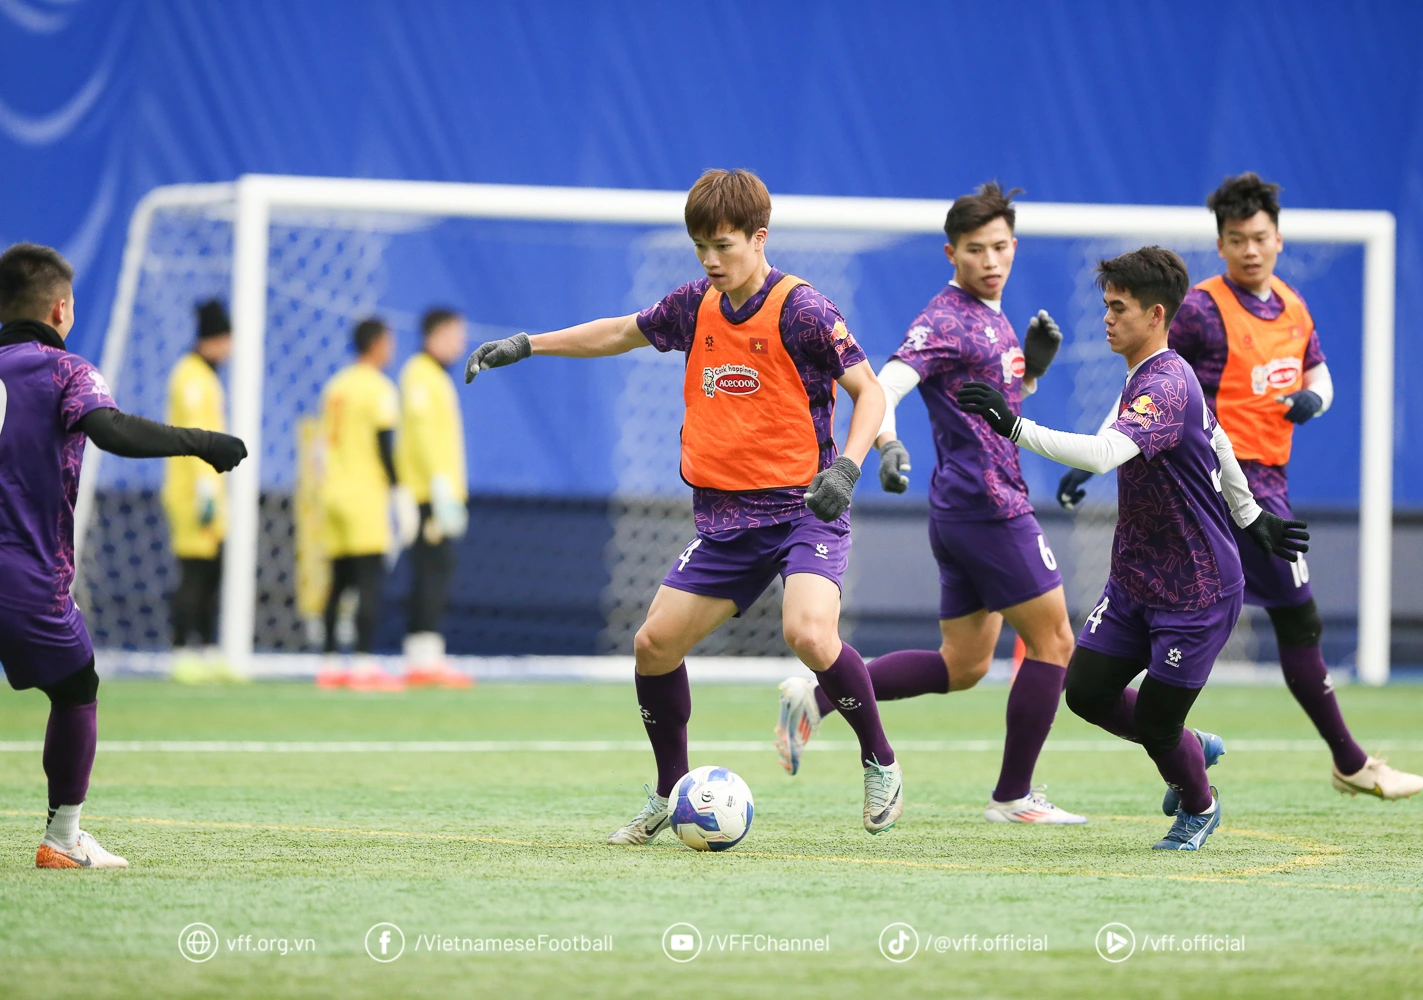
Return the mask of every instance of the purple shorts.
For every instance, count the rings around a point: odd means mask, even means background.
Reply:
[[[940,620],[951,620],[982,610],[1000,611],[1042,595],[1063,584],[1057,562],[1034,515],[1029,512],[1006,520],[938,520],[931,515],[929,522],[931,548],[940,570]]]
[[[1303,604],[1312,599],[1308,565],[1302,555],[1293,563],[1264,552],[1245,531],[1235,526],[1232,520],[1231,527],[1239,552],[1245,579],[1244,601],[1248,604],[1269,608],[1291,607]],[[1257,502],[1264,510],[1286,519],[1293,518],[1286,496],[1277,495],[1257,498]]]
[[[1151,608],[1132,599],[1109,578],[1102,598],[1088,617],[1078,637],[1078,645],[1109,656],[1138,660],[1147,665],[1147,673],[1163,683],[1178,687],[1197,689],[1205,685],[1217,657],[1226,644],[1243,606],[1242,594],[1238,591],[1203,609],[1190,611]]]
[[[710,597],[731,599],[737,606],[737,616],[749,609],[775,578],[804,572],[822,576],[842,587],[851,541],[847,517],[828,524],[811,515],[793,521],[765,527],[735,529],[697,536],[678,556],[662,583],[669,588]]]
[[[92,643],[80,611],[71,598],[67,598],[67,607],[61,612],[37,612],[5,607],[0,609],[0,663],[12,688],[19,690],[56,684],[82,668],[93,655]]]

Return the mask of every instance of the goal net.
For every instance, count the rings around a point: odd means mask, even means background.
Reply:
[[[230,475],[232,528],[224,557],[223,644],[231,657],[302,652],[318,637],[310,622],[324,595],[311,539],[310,427],[325,380],[350,360],[350,331],[365,316],[380,315],[397,333],[397,362],[417,348],[419,315],[430,305],[450,305],[468,316],[472,342],[637,310],[700,272],[681,224],[682,194],[287,178],[247,178],[236,184],[157,189],[135,214],[101,367],[126,411],[162,420],[169,371],[193,341],[195,303],[215,296],[231,302],[236,327],[228,385],[233,431],[247,438],[255,458]],[[449,628],[451,650],[467,652],[625,652],[671,559],[693,535],[689,491],[678,478],[683,358],[646,350],[595,362],[547,362],[490,376],[462,393],[471,457],[472,528],[464,542]],[[1205,211],[1027,204],[1019,208],[1020,249],[1007,304],[1018,327],[1041,303],[1055,312],[1067,338],[1050,380],[1056,425],[1092,432],[1120,389],[1122,369],[1103,343],[1091,268],[1099,258],[1156,239],[1184,253],[1194,279],[1218,272],[1210,217]],[[768,256],[776,266],[809,280],[835,301],[876,365],[898,344],[910,317],[947,276],[939,230],[947,203],[879,199],[777,198]],[[169,647],[168,600],[178,578],[159,498],[163,464],[96,455],[91,448],[81,493],[77,593],[101,656],[161,656]],[[1367,274],[1385,252],[1372,213],[1297,213],[1283,224],[1291,239],[1280,273],[1310,296],[1311,282],[1344,272],[1357,288],[1360,243]],[[1111,483],[1094,483],[1090,506],[1054,528],[1073,613],[1085,615],[1101,588],[1114,512]],[[933,581],[884,579],[875,560],[855,560],[846,588],[847,631],[872,607],[933,622]],[[703,654],[782,654],[777,583],[752,610],[704,643]],[[398,647],[407,582],[399,566],[387,586],[380,644]],[[1036,506],[1049,512],[1059,467],[1024,460]],[[866,520],[893,508],[868,474],[856,501]],[[1227,657],[1249,660],[1259,648],[1247,616]],[[1380,471],[1365,453],[1362,513],[1379,520],[1367,500]],[[1381,565],[1366,528],[1361,584]],[[1375,328],[1391,318],[1391,280],[1386,305],[1363,303]],[[925,434],[915,472],[924,482],[930,467]],[[850,411],[845,400],[838,415],[840,440]],[[902,429],[917,420],[908,401]]]

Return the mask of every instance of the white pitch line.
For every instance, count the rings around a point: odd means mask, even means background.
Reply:
[[[98,751],[106,753],[337,753],[549,753],[640,752],[649,749],[644,740],[566,741],[235,741],[140,740],[136,741],[98,741]],[[999,753],[1003,746],[1001,740],[898,740],[894,747],[906,752]],[[1240,739],[1226,742],[1228,750],[1258,752],[1326,752],[1326,746],[1319,740]],[[1133,752],[1140,748],[1123,740],[1049,740],[1044,747],[1046,751],[1073,752]],[[774,746],[768,741],[689,741],[689,751],[702,753],[731,752],[770,752]],[[1369,743],[1370,749],[1385,751],[1423,751],[1423,740],[1382,740]],[[855,741],[818,740],[806,746],[809,751],[842,752],[858,749]],[[43,741],[0,741],[0,752],[42,752]]]

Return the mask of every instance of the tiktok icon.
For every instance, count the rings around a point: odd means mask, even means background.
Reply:
[[[913,958],[917,953],[919,946],[919,935],[913,927],[905,923],[896,922],[890,924],[883,929],[879,938],[879,948],[886,959],[895,963],[904,963]]]

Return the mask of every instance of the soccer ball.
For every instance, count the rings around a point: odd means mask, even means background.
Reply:
[[[670,828],[684,844],[698,851],[723,851],[732,848],[744,838],[751,825],[754,811],[751,791],[743,779],[728,769],[714,766],[695,768],[676,783],[669,798]]]

